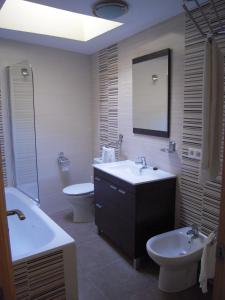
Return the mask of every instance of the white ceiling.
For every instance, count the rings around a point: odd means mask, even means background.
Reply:
[[[134,34],[174,16],[182,12],[182,0],[126,0],[129,6],[128,13],[115,20],[124,23],[124,25],[103,34],[86,42],[82,42],[48,36],[15,31],[0,29],[0,37],[9,39],[52,47],[59,48],[76,52],[80,52],[86,54],[91,54],[112,44],[120,41]],[[88,15],[92,15],[92,5],[97,2],[93,0],[26,0],[29,1],[47,5],[54,7]],[[40,20],[40,22],[47,22],[47,20]]]

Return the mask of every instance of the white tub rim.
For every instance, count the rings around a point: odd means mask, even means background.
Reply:
[[[7,194],[10,193],[19,197],[20,200],[32,210],[36,214],[40,217],[53,233],[53,237],[50,242],[43,246],[33,251],[28,253],[26,251],[24,254],[12,256],[12,259],[13,263],[17,263],[22,260],[37,256],[44,252],[55,250],[59,249],[66,245],[73,243],[75,243],[75,240],[68,234],[48,216],[45,212],[40,209],[35,201],[14,187],[5,187],[6,204],[7,206]]]

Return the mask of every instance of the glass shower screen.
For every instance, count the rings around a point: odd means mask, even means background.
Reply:
[[[11,140],[13,157],[14,175],[14,183],[17,188],[38,202],[39,202],[38,177],[37,166],[36,136],[35,129],[34,93],[33,84],[33,76],[32,69],[28,62],[23,62],[8,67],[9,89],[10,122],[11,124]]]

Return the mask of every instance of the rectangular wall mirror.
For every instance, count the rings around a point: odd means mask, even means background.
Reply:
[[[165,137],[169,137],[170,117],[170,81],[171,49],[165,49],[160,51],[132,59],[133,93],[133,131],[134,133]]]

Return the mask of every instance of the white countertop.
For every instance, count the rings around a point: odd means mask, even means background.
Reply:
[[[130,160],[123,160],[125,161],[120,161],[108,163],[97,164],[93,164],[93,167],[114,176],[127,182],[133,185],[136,185],[144,183],[158,181],[176,177],[177,176],[173,174],[159,169],[155,170],[150,166],[149,166],[145,169],[140,170],[142,166]]]

